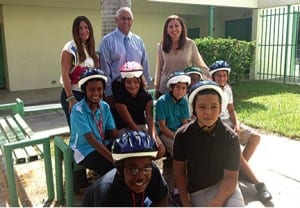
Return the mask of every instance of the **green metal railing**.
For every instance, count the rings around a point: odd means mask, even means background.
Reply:
[[[256,58],[257,64],[256,79],[265,80],[269,80],[286,83],[300,83],[300,71],[299,67],[300,57],[300,47],[298,50],[298,42],[300,43],[298,39],[299,18],[300,6],[298,5],[290,5],[282,7],[265,9],[259,11],[261,12],[258,20],[260,27],[258,28],[260,36],[257,37],[257,54]]]

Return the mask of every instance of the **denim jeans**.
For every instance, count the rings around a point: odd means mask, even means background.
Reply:
[[[60,101],[63,109],[66,116],[67,121],[70,128],[70,118],[69,105],[66,101],[67,96],[65,91],[64,88],[63,88],[61,92]],[[81,92],[73,90],[73,94],[78,102],[79,101],[84,97],[84,94]]]

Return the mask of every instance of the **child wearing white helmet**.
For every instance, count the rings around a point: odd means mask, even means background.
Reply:
[[[158,158],[162,157],[165,153],[165,149],[163,144],[157,134],[154,123],[153,114],[153,101],[152,97],[149,92],[145,90],[144,86],[143,75],[143,67],[138,63],[133,61],[125,63],[121,68],[120,71],[123,86],[118,93],[114,94],[114,102],[115,110],[112,111],[114,116],[117,128],[122,133],[129,130],[142,130],[150,134],[156,140],[158,147],[159,155],[158,153]]]
[[[243,151],[241,154],[240,175],[244,175],[247,179],[249,181],[255,184],[259,199],[263,201],[269,201],[272,197],[271,193],[267,189],[264,183],[259,180],[251,169],[248,161],[254,152],[256,148],[260,141],[260,137],[258,133],[252,130],[241,124],[239,124],[236,112],[234,107],[233,100],[233,95],[232,90],[228,82],[231,69],[229,64],[226,61],[220,60],[213,63],[210,67],[209,71],[211,76],[213,80],[219,84],[224,92],[225,98],[220,117],[224,123],[225,122],[228,125],[238,134],[240,143],[244,146]]]
[[[119,132],[116,128],[109,106],[103,99],[107,78],[102,71],[94,68],[87,68],[80,77],[78,84],[84,95],[84,98],[73,106],[70,117],[71,127],[70,146],[73,151],[73,157],[76,163],[78,163],[96,172],[100,175],[103,175],[114,167],[114,162],[110,150],[111,140],[119,136]],[[109,136],[109,138],[105,136]]]
[[[184,72],[187,73],[191,78],[191,82],[190,86],[191,86],[195,83],[199,81],[204,80],[204,76],[202,71],[199,67],[193,66],[191,66],[186,68],[185,67]]]
[[[167,87],[169,88],[169,92],[159,97],[156,104],[155,123],[156,121],[157,130],[161,139],[165,145],[166,149],[170,156],[171,157],[167,159],[172,159],[173,153],[173,145],[175,134],[178,128],[182,125],[187,123],[190,117],[188,105],[188,102],[185,96],[187,92],[188,86],[190,85],[191,79],[189,75],[181,71],[172,73],[168,78],[167,83]],[[174,187],[172,193],[172,197],[175,202],[180,206],[178,191],[174,183]]]
[[[116,165],[116,168],[112,170],[99,179],[89,188],[85,194],[81,205],[89,207],[93,206],[98,207],[147,207],[153,206],[164,207],[168,206],[168,186],[159,169],[153,161],[157,154],[157,148],[154,139],[149,135],[142,131],[128,131],[123,134],[113,142],[112,151],[112,155]]]
[[[240,207],[244,206],[244,200],[238,185],[238,178],[240,159],[240,146],[236,134],[230,129],[225,127],[219,118],[223,99],[223,90],[213,81],[206,80],[195,83],[192,87],[188,97],[189,103],[192,107],[196,119],[181,127],[177,132],[174,140],[173,153],[173,170],[175,182],[179,190],[181,203],[185,207],[211,207],[215,206],[220,207],[224,206],[235,207]]]
[[[188,122],[189,116],[188,102],[185,96],[187,92],[188,87],[190,84],[191,80],[190,76],[185,73],[180,71],[173,73],[168,77],[167,86],[169,89],[169,93],[164,94],[157,100],[156,107],[155,119],[161,138],[164,143],[169,154],[172,156],[173,154],[172,145],[173,147],[173,139],[178,128],[182,125]]]

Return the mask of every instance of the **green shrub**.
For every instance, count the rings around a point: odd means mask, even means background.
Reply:
[[[195,39],[195,42],[206,64],[209,66],[217,60],[223,60],[228,62],[231,66],[230,81],[232,83],[237,83],[248,75],[250,71],[250,67],[254,59],[255,47],[255,43],[251,42],[243,41],[235,39],[229,39],[205,37],[207,38],[203,38]]]

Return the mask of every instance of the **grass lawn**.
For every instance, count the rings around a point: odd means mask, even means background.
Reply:
[[[234,103],[237,114],[240,121],[245,124],[264,131],[272,133],[276,133],[280,135],[295,139],[300,141],[300,85],[290,85],[265,81],[245,81],[232,86],[233,91]]]

